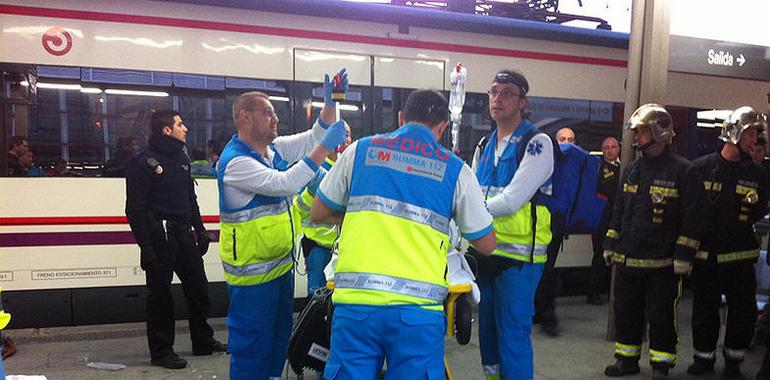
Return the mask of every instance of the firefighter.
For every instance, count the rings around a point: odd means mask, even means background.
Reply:
[[[676,315],[681,289],[681,275],[691,271],[693,257],[698,246],[697,236],[697,198],[690,196],[698,191],[697,181],[687,178],[691,165],[687,160],[673,153],[670,148],[674,134],[672,117],[661,105],[647,104],[638,108],[632,115],[625,127],[635,133],[635,148],[642,152],[642,157],[633,162],[622,175],[606,240],[603,255],[606,261],[618,265],[614,303],[616,337],[615,352],[616,362],[605,368],[605,375],[613,377],[638,373],[642,339],[646,320],[649,324],[649,350],[654,379],[666,379],[676,360],[676,345],[678,340]]]
[[[728,310],[723,353],[725,360],[724,375],[728,377],[741,377],[740,366],[751,341],[757,314],[755,295],[756,283],[754,264],[759,256],[759,245],[753,230],[753,224],[764,216],[767,209],[768,187],[768,176],[762,167],[753,161],[752,154],[758,136],[767,124],[763,116],[749,106],[736,109],[723,125],[719,139],[725,143],[719,151],[700,158],[693,163],[693,172],[702,183],[706,193],[703,205],[708,215],[704,220],[709,222],[704,239],[696,255],[693,283],[694,291],[692,325],[695,352],[694,361],[687,369],[688,374],[700,375],[712,372],[716,359],[716,348],[719,337],[720,323],[719,309],[722,294],[726,294]]]

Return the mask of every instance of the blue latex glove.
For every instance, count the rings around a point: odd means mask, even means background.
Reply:
[[[332,93],[334,88],[334,84],[328,74],[324,74],[324,103],[331,106],[335,104],[335,102],[332,98]],[[344,67],[339,73],[342,80],[342,87],[345,93],[349,87],[348,79],[348,75]]]
[[[338,146],[344,143],[347,136],[347,132],[345,128],[344,122],[340,120],[334,123],[326,129],[326,132],[320,143],[322,145],[331,152]]]
[[[319,170],[313,178],[307,185],[307,189],[311,196],[315,196],[316,195],[321,182],[325,176],[327,171],[323,170]]]

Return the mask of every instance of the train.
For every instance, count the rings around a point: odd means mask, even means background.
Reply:
[[[102,176],[103,165],[117,155],[116,144],[121,137],[133,137],[140,146],[146,142],[150,112],[159,108],[178,109],[189,128],[188,147],[191,151],[213,140],[224,144],[234,131],[231,104],[241,92],[256,90],[267,92],[280,118],[279,133],[286,134],[309,129],[322,103],[322,74],[348,69],[351,87],[341,106],[341,115],[351,126],[355,138],[396,129],[398,112],[410,91],[419,87],[449,91],[449,71],[459,62],[468,69],[467,95],[460,132],[460,155],[468,159],[478,141],[495,127],[488,114],[488,87],[496,71],[509,67],[525,73],[531,85],[530,100],[534,122],[549,132],[568,125],[576,130],[580,146],[597,151],[604,137],[622,134],[628,34],[517,20],[376,4],[299,0],[249,2],[202,0],[172,1],[3,0],[0,5],[0,69],[2,75],[2,146],[7,152],[10,136],[26,136],[38,167],[49,168],[60,162],[66,163],[68,176],[0,177],[0,281],[7,309],[14,312],[13,328],[112,323],[144,320],[144,274],[139,265],[138,251],[125,217],[125,180]],[[730,109],[746,104],[763,107],[766,82],[669,72],[665,103],[672,110],[679,135],[677,149],[692,156],[707,148],[714,131],[696,127],[697,110]],[[557,265],[565,274],[586,272],[592,253],[589,235],[579,234],[568,237]],[[227,296],[216,240],[204,258],[215,315],[226,314]],[[206,228],[218,234],[218,199],[215,179],[197,179],[197,195]],[[295,293],[298,306],[306,298],[302,256],[298,257]],[[178,317],[184,317],[183,297],[176,297]]]

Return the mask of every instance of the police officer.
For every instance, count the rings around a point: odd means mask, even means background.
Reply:
[[[338,230],[335,225],[313,223],[310,219],[310,210],[316,194],[318,186],[323,178],[335,163],[338,157],[352,141],[349,125],[345,122],[346,134],[345,142],[328,155],[316,174],[316,177],[301,190],[299,195],[294,198],[293,206],[298,212],[301,221],[303,234],[302,247],[305,258],[307,277],[307,293],[310,298],[315,290],[326,286],[326,279],[324,273],[324,269],[331,259],[331,249],[338,236]]]
[[[694,363],[687,368],[688,374],[699,375],[713,371],[720,328],[719,308],[722,294],[727,296],[728,310],[723,353],[725,360],[724,374],[728,377],[741,377],[740,366],[751,341],[757,314],[755,295],[756,283],[754,264],[759,256],[759,245],[753,230],[753,224],[764,216],[767,210],[768,188],[768,177],[763,168],[753,161],[752,153],[758,136],[766,126],[765,117],[750,107],[741,107],[734,111],[723,125],[719,139],[725,143],[718,152],[700,158],[693,162],[694,172],[707,192],[703,206],[709,215],[703,220],[708,224],[705,236],[697,253],[693,277],[694,296],[692,321],[693,341],[695,349]]]
[[[290,136],[277,136],[278,116],[267,94],[255,91],[241,94],[233,103],[233,119],[237,130],[222,152],[217,167],[220,214],[220,255],[223,265],[225,279],[229,286],[230,302],[228,317],[231,379],[279,379],[283,371],[291,330],[294,293],[293,260],[300,221],[290,209],[290,198],[311,180],[326,156],[345,140],[346,130],[342,121],[335,122],[335,108],[331,93],[333,87],[326,75],[324,87],[325,104],[318,120],[310,130]],[[347,87],[347,77],[343,74],[343,87]]]
[[[539,189],[549,184],[554,165],[553,144],[547,133],[537,133],[531,137],[520,163],[518,153],[522,138],[535,128],[524,116],[528,105],[527,94],[529,87],[527,79],[520,73],[510,70],[503,70],[496,74],[489,91],[489,111],[497,126],[484,146],[479,146],[474,154],[473,167],[487,199],[487,205],[493,218],[498,244],[490,257],[477,257],[479,268],[478,284],[481,292],[481,301],[479,305],[479,339],[482,363],[487,379],[533,379],[533,352],[530,337],[534,312],[534,298],[546,260],[547,247],[551,241],[551,214],[546,206],[534,203],[533,198]]]
[[[438,143],[448,124],[449,114],[447,100],[434,90],[417,90],[410,94],[399,117],[400,128],[394,132],[362,139],[350,146],[322,182],[311,211],[313,222],[341,222],[343,217],[333,299],[336,306],[332,326],[331,350],[324,374],[325,379],[376,379],[384,359],[388,365],[385,379],[444,378],[444,335],[446,328],[443,303],[448,291],[445,275],[450,238],[450,219],[455,219],[462,235],[481,252],[490,253],[495,245],[492,218],[484,207],[481,190],[470,169],[463,161]]]
[[[608,230],[620,175],[620,164],[619,160],[620,148],[618,140],[613,137],[606,137],[602,143],[603,156],[600,165],[597,192],[607,198],[607,203],[598,227],[592,234],[592,241],[593,253],[587,298],[588,304],[600,305],[604,303],[602,293],[606,292],[608,272],[603,257],[603,246],[607,230]]]
[[[210,303],[202,256],[206,253],[210,241],[201,219],[190,171],[190,161],[185,148],[187,129],[178,113],[170,110],[154,112],[151,118],[151,133],[146,150],[130,161],[126,176],[126,213],[132,231],[141,251],[140,264],[146,275],[147,291],[147,332],[152,364],[171,369],[182,369],[188,363],[173,351],[175,329],[173,303],[170,285],[175,272],[181,281],[187,304],[193,351],[194,355],[204,355],[227,350],[226,346],[215,340],[212,329],[206,321],[210,310]]]
[[[606,236],[604,257],[619,266],[616,279],[614,308],[616,337],[615,352],[616,362],[605,369],[606,376],[620,376],[638,373],[642,339],[645,327],[645,319],[649,323],[650,361],[653,368],[653,379],[665,379],[676,361],[677,327],[677,305],[681,292],[681,280],[679,275],[690,272],[694,254],[698,244],[697,183],[689,174],[690,162],[671,152],[669,147],[675,134],[671,116],[662,106],[655,104],[644,104],[633,113],[625,127],[634,132],[635,146],[643,154],[623,174],[614,207],[612,219]]]

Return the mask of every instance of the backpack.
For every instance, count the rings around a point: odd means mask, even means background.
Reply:
[[[538,190],[533,198],[534,203],[546,206],[550,212],[559,214],[564,221],[564,228],[566,232],[572,232],[591,231],[597,228],[602,216],[607,199],[597,194],[596,187],[598,180],[600,162],[598,157],[590,155],[587,151],[573,144],[558,144],[554,139],[550,139],[553,145],[554,159],[554,170],[551,178],[552,194],[547,195]],[[518,147],[517,156],[519,163],[523,158],[531,138],[540,133],[546,133],[534,127],[523,136]],[[488,135],[479,142],[478,146],[482,152],[488,141]]]

